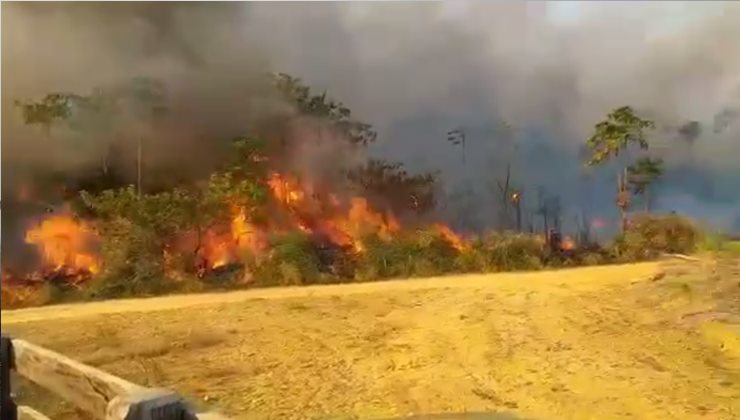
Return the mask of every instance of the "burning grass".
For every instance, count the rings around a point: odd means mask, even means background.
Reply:
[[[26,242],[35,247],[40,259],[39,269],[23,276],[3,271],[3,307],[39,305],[60,299],[95,299],[246,287],[319,284],[442,275],[449,273],[536,270],[546,266],[586,265],[653,257],[657,251],[679,249],[682,241],[696,241],[698,236],[684,219],[639,219],[610,252],[597,246],[580,246],[567,236],[546,242],[542,236],[522,233],[490,233],[477,238],[461,236],[442,223],[404,223],[390,211],[347,189],[340,194],[315,179],[269,171],[261,178],[240,179],[232,173],[214,174],[206,186],[196,189],[180,189],[139,196],[132,188],[106,191],[96,196],[81,195],[92,215],[84,221],[74,216],[69,206],[34,223],[27,231]],[[647,243],[651,254],[640,254]]]

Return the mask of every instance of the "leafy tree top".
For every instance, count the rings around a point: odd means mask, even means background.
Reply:
[[[280,95],[294,105],[301,114],[317,118],[324,119],[330,123],[332,127],[344,135],[354,144],[363,146],[376,141],[377,134],[369,124],[353,119],[350,109],[340,102],[328,97],[325,92],[319,95],[312,93],[310,88],[300,79],[283,73],[278,73],[273,76],[274,85]]]
[[[664,171],[662,159],[653,159],[649,157],[643,157],[627,168],[629,176],[628,181],[636,194],[640,194],[644,193],[646,189],[654,180],[662,175]]]
[[[591,155],[587,162],[588,166],[597,165],[617,156],[631,144],[636,144],[645,151],[649,147],[646,135],[646,131],[655,127],[654,122],[639,117],[631,107],[625,106],[617,109],[610,113],[605,120],[596,124],[594,132],[586,143]]]
[[[165,100],[166,96],[164,86],[159,80],[139,77],[118,85],[94,88],[89,94],[85,95],[63,92],[56,92],[48,94],[38,101],[15,101],[16,105],[21,109],[24,122],[30,125],[39,124],[48,129],[54,122],[65,122],[72,128],[78,130],[85,130],[93,127],[110,129],[110,125],[116,118],[121,117],[124,110],[139,118],[158,118],[166,112]]]

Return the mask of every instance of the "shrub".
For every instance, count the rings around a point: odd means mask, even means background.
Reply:
[[[438,275],[450,272],[455,268],[455,262],[458,252],[444,235],[438,231],[430,228],[402,232],[388,241],[382,239],[376,235],[369,235],[362,240],[365,250],[358,260],[355,278],[361,281],[397,277],[413,277]]]
[[[621,261],[634,261],[654,258],[663,253],[690,253],[695,251],[702,235],[699,230],[689,219],[676,215],[639,215],[631,220],[625,233],[619,236],[615,241],[612,247],[612,256]]]
[[[545,256],[544,244],[537,236],[529,234],[506,232],[502,233],[492,233],[479,240],[473,242],[470,250],[464,251],[458,259],[462,269],[474,271],[498,271],[538,269],[542,267]]]
[[[121,219],[101,222],[98,226],[103,232],[102,256],[104,263],[102,272],[93,279],[85,291],[89,298],[106,298],[155,294],[167,291],[168,282],[164,268],[163,243],[155,232],[145,229]]]
[[[309,238],[304,234],[296,232],[276,237],[271,240],[271,249],[268,255],[262,259],[249,263],[248,269],[251,269],[253,282],[258,286],[302,285],[318,283],[321,278],[319,270],[319,259],[315,249]]]

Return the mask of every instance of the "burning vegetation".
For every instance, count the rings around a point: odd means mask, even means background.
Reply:
[[[238,137],[222,155],[227,156],[208,175],[188,178],[175,172],[166,182],[142,181],[142,157],[138,155],[136,186],[118,168],[132,163],[116,161],[115,144],[111,142],[98,168],[64,189],[67,203],[60,211],[48,213],[29,225],[23,241],[34,250],[39,262],[33,270],[12,270],[7,258],[3,262],[3,304],[10,306],[28,304],[29,289],[52,286],[64,291],[82,291],[84,297],[112,297],[161,293],[173,290],[197,290],[205,287],[291,285],[433,275],[459,271],[475,272],[538,268],[547,265],[596,264],[618,258],[607,250],[548,230],[548,219],[558,226],[560,203],[545,196],[538,210],[544,221],[544,234],[522,231],[522,191],[510,192],[508,180],[502,192],[505,221],[516,211],[516,230],[506,224],[501,231],[476,236],[460,234],[435,216],[437,181],[434,173],[408,174],[401,164],[363,158],[364,147],[377,137],[370,126],[354,119],[346,106],[323,95],[315,95],[297,79],[278,74],[275,79],[276,91],[295,111],[254,129],[254,137]],[[53,94],[37,103],[20,103],[27,125],[41,124],[47,134],[50,121],[72,126],[76,132],[97,138],[100,126],[89,121],[104,117],[114,127],[121,107],[107,107],[123,93],[131,101],[128,90],[121,88],[111,91],[97,90],[89,96]],[[133,86],[137,115],[167,116],[160,84],[138,80]],[[322,154],[315,164],[308,164],[296,155],[307,150]],[[17,202],[29,202],[30,185],[18,190]],[[630,248],[621,242],[620,255],[627,255]],[[353,164],[325,164],[345,161]]]

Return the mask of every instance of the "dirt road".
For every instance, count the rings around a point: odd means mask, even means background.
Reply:
[[[722,307],[715,297],[739,296],[734,268],[708,268],[698,264],[645,264],[539,272],[465,276],[306,288],[286,288],[83,304],[2,312],[2,329],[143,385],[172,387],[193,400],[243,419],[354,418],[372,419],[445,412],[508,412],[524,418],[563,419],[727,419],[740,418],[740,359],[728,350],[736,336],[711,318],[709,310],[736,311],[735,306]],[[79,414],[31,389],[21,393],[57,419],[79,418]]]
[[[586,288],[598,288],[605,284],[622,281],[627,277],[634,279],[646,278],[659,269],[657,263],[644,263],[627,265],[578,268],[543,272],[486,274],[450,276],[421,279],[407,279],[351,284],[298,287],[282,287],[215,293],[180,295],[147,298],[125,299],[97,302],[70,304],[2,311],[1,316],[3,325],[52,319],[53,320],[117,313],[146,312],[219,304],[241,302],[252,299],[281,299],[299,297],[350,295],[355,294],[446,288],[472,288],[486,286],[494,282],[500,287],[558,287],[567,283],[567,287]]]

